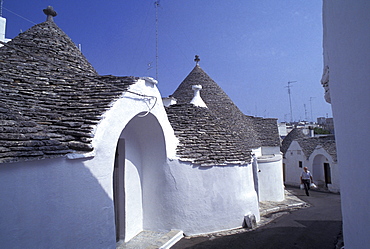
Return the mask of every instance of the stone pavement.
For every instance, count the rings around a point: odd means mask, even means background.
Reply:
[[[293,194],[291,190],[285,189],[285,200],[280,202],[260,202],[260,216],[264,216],[271,213],[278,212],[283,210],[287,210],[304,207],[308,207],[309,204],[300,199]]]
[[[280,216],[285,215],[289,211],[301,208],[309,207],[309,204],[305,202],[297,197],[292,193],[293,191],[285,189],[285,200],[278,202],[260,202],[260,221],[258,222],[256,227],[250,228],[240,228],[229,230],[221,231],[213,233],[197,235],[193,236],[185,236],[184,239],[189,239],[195,237],[207,237],[211,240],[218,237],[243,233],[255,230],[260,227],[265,225],[269,223]]]
[[[313,248],[341,248],[344,244],[339,242],[342,227],[341,202],[340,195],[318,189],[311,192],[310,196],[306,196],[304,192],[297,187],[286,187],[288,197],[284,202],[276,203],[262,203],[261,210],[264,214],[258,224],[258,228],[252,229],[242,229],[242,228],[210,234],[206,234],[199,236],[189,236],[184,238],[174,245],[171,249],[177,249],[192,248],[197,249],[220,248],[242,248],[255,249],[259,248],[263,249],[284,248],[300,248],[304,249]],[[308,205],[303,204],[305,202],[310,203]],[[297,204],[296,201],[300,202],[301,204]]]
[[[156,248],[165,249],[170,248],[183,237],[183,231],[177,230],[172,230],[168,232],[143,231],[141,232],[132,239],[126,243],[122,242],[118,242],[116,246],[117,249],[158,249]]]
[[[195,237],[208,237],[211,239],[216,237],[242,233],[254,230],[257,228],[267,224],[275,219],[280,216],[286,214],[282,211],[287,211],[310,206],[308,204],[292,194],[292,191],[285,189],[285,200],[280,202],[260,202],[260,214],[261,218],[256,227],[252,228],[241,228],[217,232],[208,234],[198,235]],[[143,231],[128,242],[126,243],[117,243],[117,249],[143,249],[166,248],[170,248],[178,241],[183,237],[183,232],[178,230],[173,230],[167,233],[163,232]],[[185,237],[185,239],[190,238],[195,236],[191,236],[189,237]]]

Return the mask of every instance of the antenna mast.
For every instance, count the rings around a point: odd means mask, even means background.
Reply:
[[[293,120],[292,108],[291,97],[291,93],[290,88],[291,86],[289,85],[295,82],[298,82],[296,81],[288,81],[288,87],[287,85],[289,98],[290,108],[290,114],[291,120],[290,120],[292,124]]]
[[[154,2],[155,6],[155,15],[156,31],[156,79],[158,82],[158,8],[160,5],[160,0],[158,0]]]
[[[305,121],[308,121],[307,113],[306,104],[304,104],[305,117]]]
[[[0,17],[2,17],[3,5],[3,0],[0,0]]]
[[[314,122],[313,118],[312,109],[312,99],[315,97],[310,97],[310,101],[309,99],[310,103],[311,114],[311,118],[312,122]]]

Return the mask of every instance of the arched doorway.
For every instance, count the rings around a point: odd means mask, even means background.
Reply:
[[[138,115],[131,119],[122,132],[117,143],[115,162],[113,176],[114,205],[116,226],[116,236],[117,240],[127,241],[143,230],[146,229],[160,229],[152,224],[158,224],[157,220],[158,216],[155,209],[160,206],[162,196],[160,191],[158,191],[158,185],[165,180],[163,167],[164,167],[166,160],[165,142],[162,128],[155,116],[149,113],[145,116]]]
[[[327,187],[328,184],[331,184],[331,172],[330,165],[328,162],[328,160],[324,155],[320,154],[321,155],[316,155],[313,161],[313,175],[314,181],[316,181],[320,187]]]

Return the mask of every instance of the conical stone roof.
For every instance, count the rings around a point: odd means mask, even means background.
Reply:
[[[251,162],[251,149],[258,148],[263,144],[259,138],[261,137],[267,146],[279,146],[279,140],[274,137],[273,139],[262,137],[254,128],[259,128],[263,133],[266,125],[272,126],[274,120],[268,120],[268,124],[262,120],[258,119],[258,127],[253,125],[257,121],[252,117],[244,115],[217,83],[209,77],[201,67],[197,64],[176,90],[171,96],[177,99],[177,104],[166,108],[167,114],[170,122],[180,143],[177,149],[177,153],[181,160],[189,161],[202,166],[221,166],[231,164],[245,164]],[[190,103],[194,95],[192,88],[193,85],[201,85],[202,89],[200,95],[208,108],[195,106]],[[274,130],[269,127],[268,130]],[[277,134],[277,126],[275,123],[276,129]]]
[[[189,103],[193,97],[192,85],[203,85],[200,94],[203,100],[209,109],[217,118],[222,126],[223,126],[238,136],[245,143],[246,147],[251,149],[260,147],[261,143],[258,137],[258,133],[254,130],[254,126],[252,118],[244,115],[217,83],[197,64],[194,68],[179,86],[171,96],[177,99],[177,104],[185,104]]]
[[[230,164],[239,164],[241,165],[249,163],[251,159],[251,151],[245,145],[238,135],[229,130],[228,128],[221,124],[219,119],[215,116],[213,112],[207,108],[194,106],[194,104],[177,104],[166,108],[167,114],[176,135],[179,139],[179,145],[177,149],[177,154],[182,161],[188,161],[201,166],[224,166]]]
[[[138,78],[130,77],[100,76],[94,69],[71,40],[51,19],[50,20],[34,26],[13,39],[0,48],[0,163],[4,163],[58,157],[73,152],[84,152],[93,150],[91,143],[93,135],[92,131],[101,118],[103,113],[127,90],[130,85],[135,83]]]
[[[288,135],[286,136],[282,142],[281,148],[281,152],[285,155],[285,154],[289,147],[292,142],[297,139],[307,137],[303,132],[303,130],[299,128],[294,128],[294,129],[290,131]]]
[[[24,67],[30,66],[37,67],[45,66],[49,68],[58,68],[58,70],[53,70],[53,74],[78,73],[93,75],[97,75],[97,73],[81,52],[68,36],[52,21],[46,21],[32,27],[28,30],[20,34],[9,42],[2,48],[1,55],[3,60],[17,61],[19,57],[22,57],[23,62],[33,62],[32,66],[24,64]]]

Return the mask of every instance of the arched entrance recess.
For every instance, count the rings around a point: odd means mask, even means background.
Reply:
[[[327,187],[327,184],[331,184],[331,172],[330,165],[327,158],[323,155],[320,154],[315,156],[313,162],[313,176],[314,180],[318,183],[319,186],[323,187]]]
[[[117,144],[113,178],[114,200],[116,224],[116,236],[117,240],[127,241],[143,230],[148,229],[152,230],[161,229],[161,225],[164,221],[157,221],[163,217],[157,213],[162,211],[160,207],[162,202],[161,189],[165,180],[164,173],[164,168],[166,161],[165,142],[162,128],[154,115],[149,114],[144,117],[137,115],[127,124],[121,134]]]

